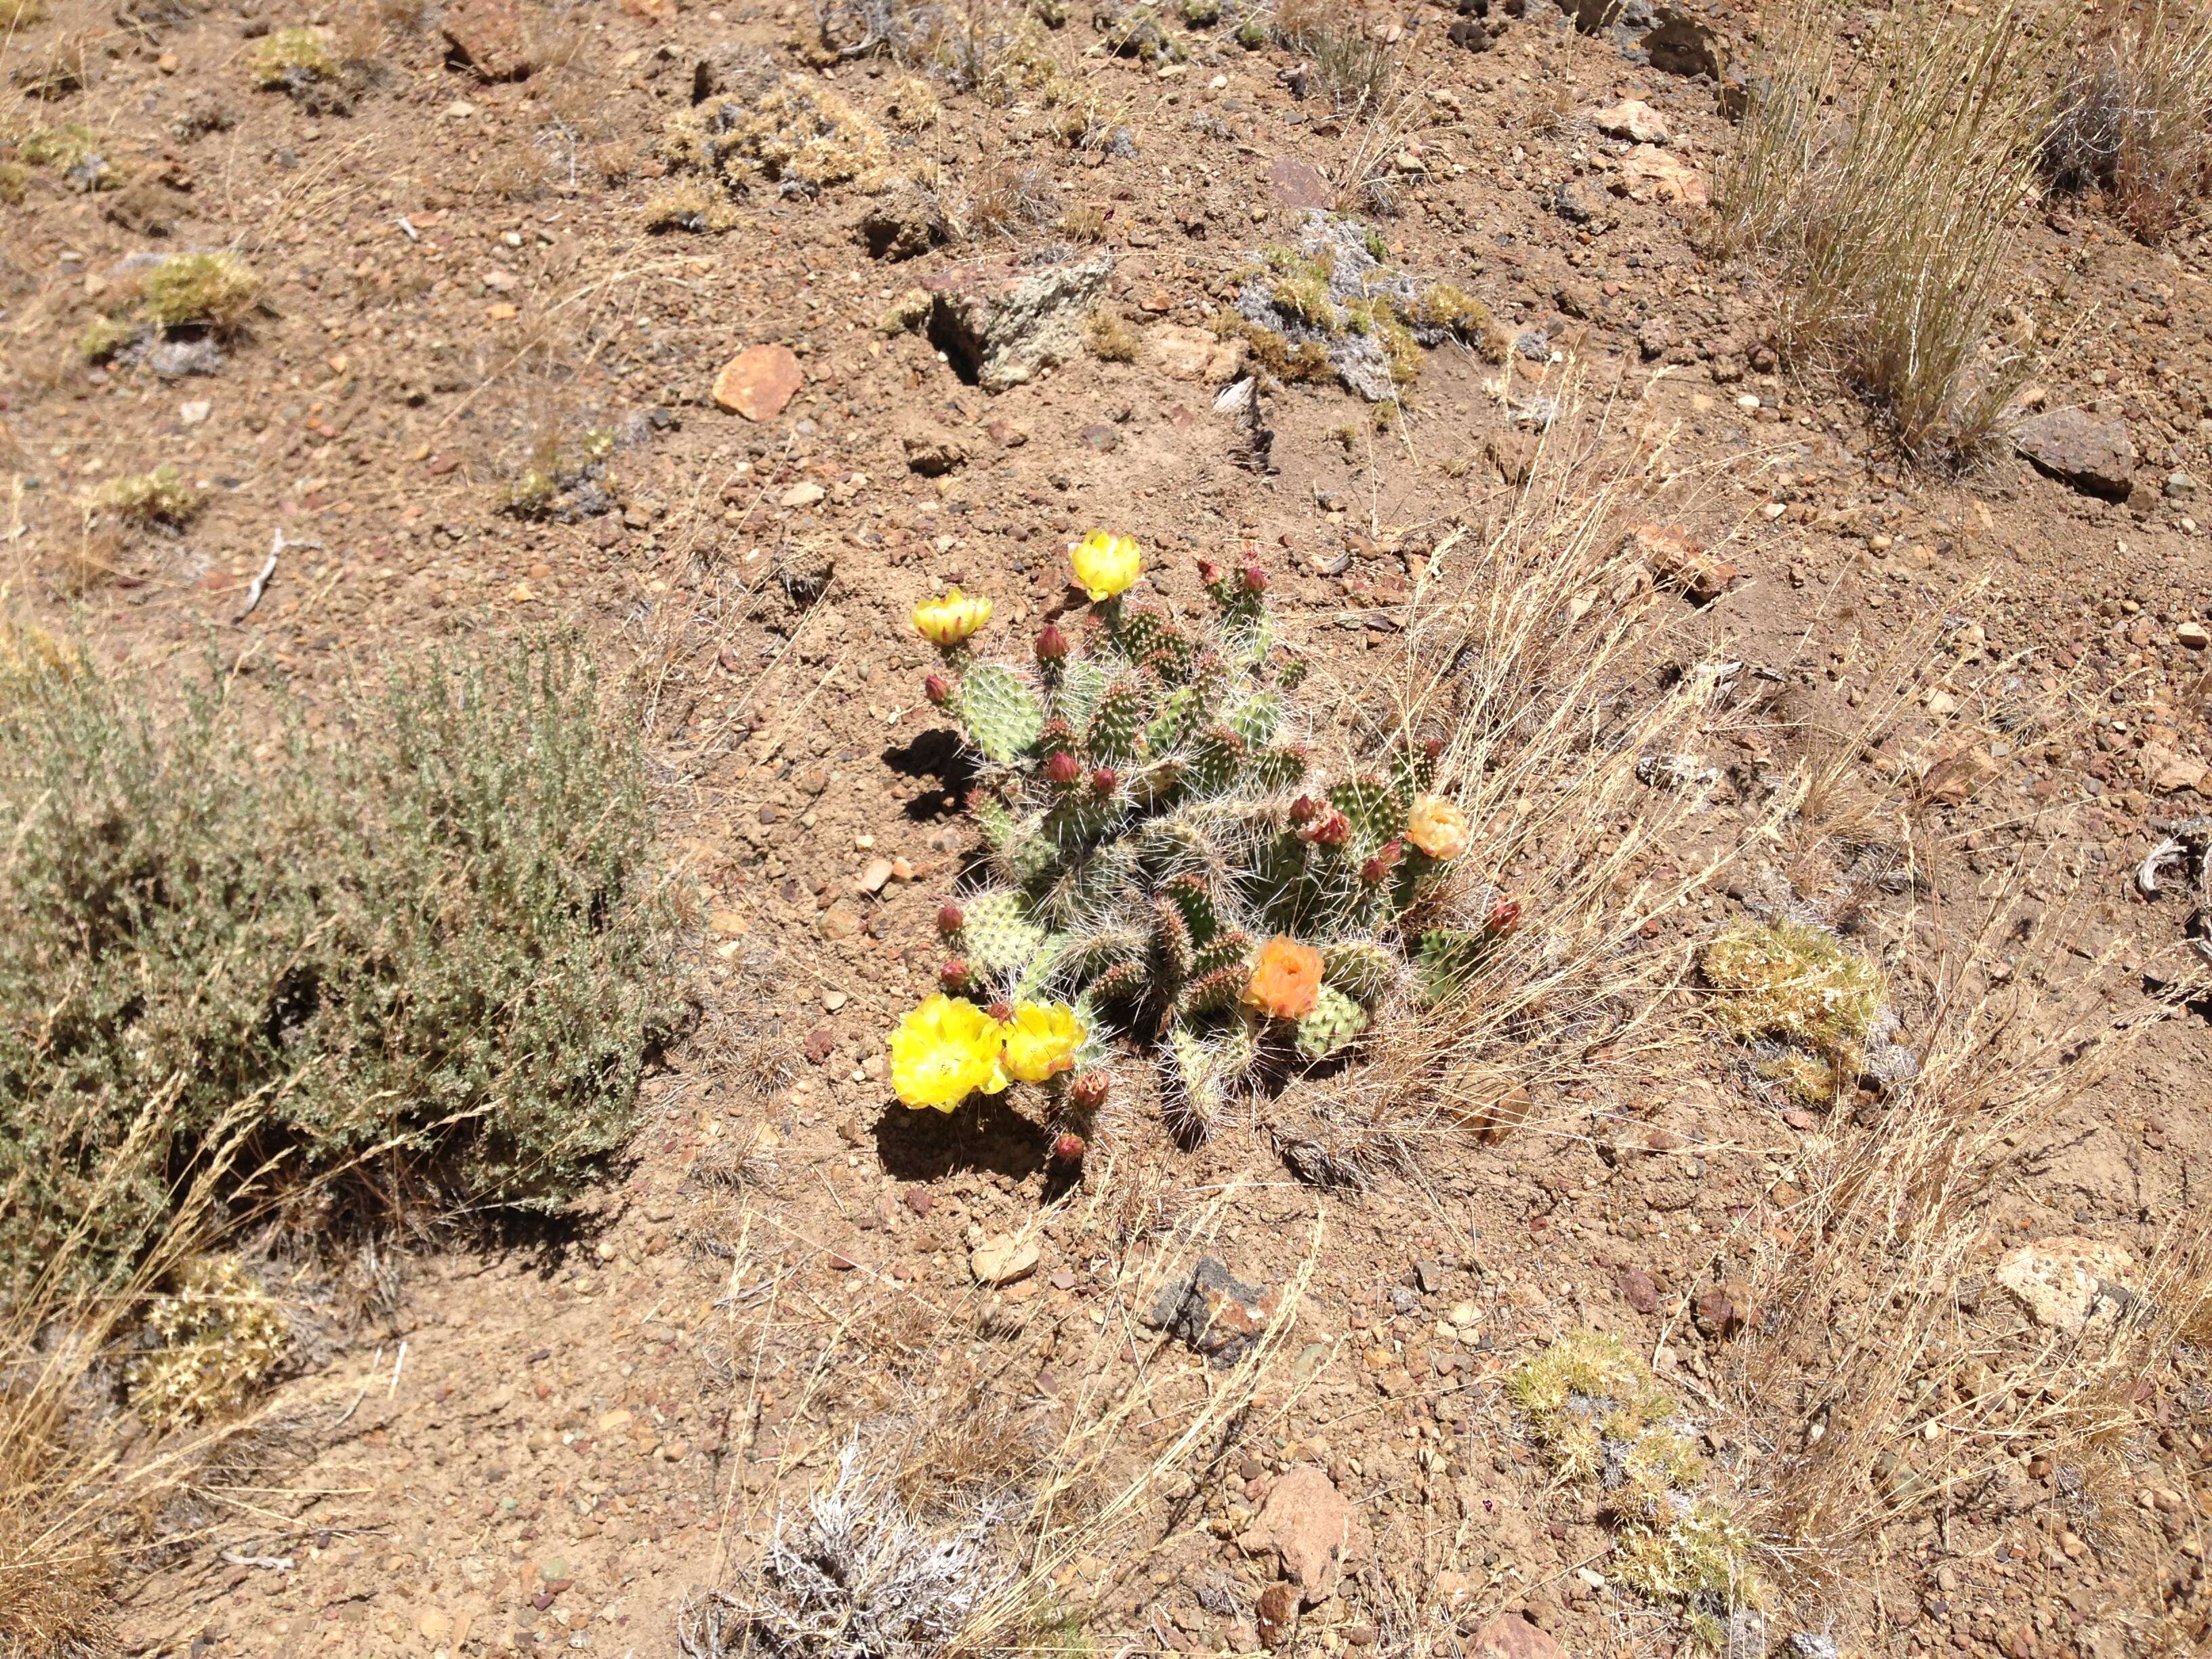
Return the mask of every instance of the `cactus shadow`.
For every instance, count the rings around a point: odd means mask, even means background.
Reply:
[[[928,823],[953,816],[976,775],[975,761],[952,729],[939,727],[921,732],[905,744],[887,746],[880,757],[893,772],[935,786],[925,788],[907,801],[902,811],[908,820]]]
[[[994,1173],[1020,1182],[1046,1168],[1052,1137],[1046,1129],[1017,1112],[1001,1098],[987,1097],[969,1102],[951,1114],[890,1105],[875,1127],[878,1153],[886,1171],[899,1180],[916,1183],[937,1181],[957,1173]]]

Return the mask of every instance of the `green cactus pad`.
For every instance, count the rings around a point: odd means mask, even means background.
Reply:
[[[972,666],[963,677],[958,694],[961,715],[971,742],[988,759],[1001,764],[1012,764],[1033,746],[1043,726],[1043,713],[1036,696],[1009,668],[988,662]]]
[[[1086,983],[1113,967],[1127,963],[1142,963],[1149,943],[1147,936],[1138,929],[1118,926],[1100,928],[1091,933],[1070,934],[1062,945],[1055,963],[1055,972],[1072,975]]]
[[[1194,952],[1191,975],[1195,978],[1227,969],[1237,975],[1239,989],[1249,975],[1254,941],[1249,934],[1238,928],[1224,932]]]
[[[1389,786],[1379,778],[1364,776],[1332,787],[1327,793],[1329,804],[1345,814],[1352,830],[1352,845],[1364,856],[1403,831],[1406,814]]]
[[[1223,1109],[1231,1103],[1235,1085],[1249,1073],[1257,1057],[1256,1035],[1249,1023],[1238,1018],[1217,1030],[1205,1030],[1182,1020],[1169,1027],[1165,1048],[1170,1085],[1170,1115],[1185,1138],[1198,1141],[1212,1133]]]
[[[1194,972],[1177,1004],[1177,1012],[1189,1018],[1235,1007],[1249,977],[1249,971],[1241,963],[1217,967],[1208,972]]]
[[[1140,963],[1129,962],[1119,963],[1103,971],[1091,984],[1088,994],[1103,1002],[1133,1000],[1140,998],[1152,981],[1152,972],[1148,966]]]
[[[1272,693],[1260,692],[1243,702],[1230,717],[1229,723],[1248,745],[1257,746],[1266,744],[1273,739],[1281,716],[1282,708],[1280,699]]]
[[[1058,684],[1051,696],[1051,713],[1079,732],[1086,728],[1099,702],[1113,678],[1110,671],[1103,664],[1089,658],[1072,657],[1061,662]]]
[[[1286,748],[1269,748],[1253,752],[1247,762],[1246,775],[1249,783],[1260,789],[1272,792],[1286,790],[1304,781],[1308,763],[1306,757],[1297,750]]]
[[[1207,797],[1224,793],[1235,787],[1242,775],[1245,759],[1245,744],[1235,731],[1224,726],[1208,728],[1192,741],[1183,755],[1181,777],[1186,793]]]
[[[1113,633],[1115,643],[1130,659],[1140,661],[1164,641],[1172,629],[1172,622],[1164,608],[1152,602],[1123,602]]]
[[[1194,872],[1185,872],[1165,884],[1164,894],[1181,913],[1194,945],[1204,946],[1221,931],[1222,922],[1216,902],[1204,878]]]
[[[1083,749],[1094,764],[1119,765],[1136,759],[1145,750],[1145,701],[1140,689],[1131,682],[1118,681],[1103,691],[1091,715],[1084,738]]]
[[[1413,967],[1423,1000],[1431,1004],[1447,1002],[1464,994],[1482,963],[1495,948],[1492,938],[1484,933],[1450,929],[1432,929],[1422,934],[1413,953]]]
[[[1170,995],[1188,977],[1195,953],[1189,929],[1178,908],[1168,899],[1161,898],[1154,902],[1153,960],[1169,988]]]
[[[1182,687],[1171,692],[1159,701],[1158,711],[1145,728],[1147,744],[1152,752],[1162,753],[1179,746],[1203,721],[1206,708],[1199,687]]]
[[[1390,784],[1402,807],[1409,810],[1415,798],[1433,789],[1437,763],[1422,744],[1401,744],[1391,754]]]
[[[1324,951],[1324,983],[1335,987],[1362,1002],[1370,1002],[1383,994],[1399,977],[1401,965],[1395,951],[1376,939],[1346,939],[1328,946]]]
[[[1297,1023],[1295,1043],[1300,1053],[1315,1060],[1322,1060],[1348,1047],[1369,1027],[1370,1016],[1361,1005],[1340,991],[1324,983],[1317,994],[1314,1007]]]
[[[969,960],[992,975],[1018,975],[1026,970],[1046,948],[1048,932],[1030,920],[1024,901],[1018,892],[1000,890],[980,894],[962,902],[964,915],[960,934]]]

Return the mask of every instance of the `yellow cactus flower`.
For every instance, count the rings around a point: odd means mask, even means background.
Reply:
[[[897,1098],[907,1106],[951,1112],[973,1092],[998,1093],[1009,1081],[1000,1062],[1006,1028],[969,1000],[933,994],[904,1017],[890,1038],[894,1088]]]
[[[1143,570],[1141,549],[1133,538],[1094,530],[1070,546],[1069,555],[1075,579],[1093,602],[1103,601],[1126,591],[1136,582]]]
[[[1462,854],[1469,846],[1471,832],[1467,814],[1456,805],[1437,796],[1422,796],[1415,801],[1409,814],[1405,838],[1426,855],[1439,860],[1449,860]]]
[[[948,649],[967,640],[988,623],[993,612],[993,602],[987,597],[969,597],[956,585],[941,597],[923,600],[914,607],[911,620],[917,631],[941,649]]]
[[[1071,1006],[1064,1003],[1045,1005],[1026,1002],[1018,1006],[1006,1027],[1005,1067],[1016,1080],[1041,1084],[1059,1073],[1072,1070],[1085,1033]]]

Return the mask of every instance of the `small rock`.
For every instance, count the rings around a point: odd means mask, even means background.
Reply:
[[[996,392],[1033,380],[1047,369],[1073,359],[1081,350],[1083,324],[1114,268],[1111,254],[1101,253],[1090,259],[1024,270],[1003,263],[977,263],[934,275],[925,281],[932,298],[932,337],[985,391]]]
[[[1451,1104],[1462,1127],[1488,1144],[1501,1141],[1525,1124],[1533,1114],[1533,1099],[1524,1081],[1506,1073],[1496,1073],[1476,1077]]]
[[[1612,137],[1632,139],[1639,143],[1664,144],[1669,141],[1672,131],[1663,114],[1642,100],[1630,100],[1597,110],[1592,118],[1601,131]]]
[[[807,480],[793,485],[779,497],[780,505],[787,509],[805,508],[817,504],[825,498],[826,492],[822,485]]]
[[[205,400],[194,400],[183,403],[179,409],[179,419],[183,425],[188,428],[198,426],[209,419],[212,411],[212,403]]]
[[[2191,651],[2203,651],[2212,646],[2212,630],[2198,622],[2187,622],[2180,624],[2175,629],[2176,642]]]
[[[2159,744],[2146,744],[2140,756],[2146,780],[2154,793],[2169,793],[2203,789],[2209,770],[2204,762]]]
[[[1346,1565],[1361,1553],[1364,1540],[1356,1511],[1322,1469],[1307,1464],[1288,1471],[1273,1483],[1253,1527],[1238,1541],[1251,1554],[1274,1549],[1290,1581],[1298,1586],[1302,1606],[1311,1608],[1334,1593]]]
[[[893,877],[894,866],[890,860],[878,857],[871,860],[859,877],[856,884],[860,890],[871,894],[879,893]]]
[[[1327,178],[1314,165],[1291,156],[1275,157],[1269,164],[1265,175],[1270,191],[1281,205],[1293,210],[1328,211],[1334,209],[1335,192]]]
[[[1508,1614],[1489,1620],[1476,1630],[1465,1650],[1468,1659],[1565,1659],[1564,1651],[1553,1638],[1518,1614]]]
[[[1839,1650],[1837,1641],[1831,1636],[1806,1632],[1796,1632],[1788,1639],[1792,1659],[1838,1659]]]
[[[2036,1323],[2077,1336],[2092,1325],[2111,1325],[2135,1305],[2138,1297],[2124,1282],[2136,1268],[2131,1255],[2118,1244],[2074,1236],[2045,1238],[2015,1248],[2001,1260],[1995,1272],[1996,1282],[2018,1299]]]
[[[901,441],[908,469],[918,475],[934,477],[949,473],[965,463],[969,455],[966,446],[957,435],[941,428],[933,426],[912,428],[902,434]]]
[[[2124,499],[2130,492],[2138,458],[2124,420],[2117,416],[2098,416],[2078,408],[2063,408],[2024,421],[2012,430],[2014,447],[2039,470],[2083,492],[2110,499]]]
[[[1659,1295],[1656,1282],[1648,1272],[1637,1267],[1624,1269],[1620,1277],[1620,1286],[1624,1297],[1636,1312],[1645,1315],[1655,1313],[1659,1306]]]
[[[817,926],[821,935],[825,940],[836,941],[853,937],[860,928],[860,917],[847,905],[839,903],[823,912]]]
[[[718,405],[754,422],[773,419],[783,410],[804,381],[797,357],[788,348],[776,343],[748,347],[726,364],[716,378],[712,393]]]
[[[2000,767],[1987,750],[1978,744],[1967,746],[1932,764],[1922,778],[1921,791],[1927,799],[1939,804],[1957,805],[1972,798],[1996,776]]]
[[[1295,1632],[1297,1613],[1297,1597],[1291,1585],[1278,1583],[1268,1585],[1258,1596],[1255,1610],[1255,1623],[1258,1639],[1271,1650],[1283,1647]]]
[[[1417,1288],[1425,1295],[1435,1295],[1440,1293],[1449,1283],[1451,1270],[1443,1263],[1425,1262],[1416,1264],[1413,1272]]]
[[[1279,1305],[1279,1294],[1273,1287],[1264,1291],[1237,1280],[1217,1258],[1200,1257],[1188,1279],[1170,1282],[1142,1316],[1144,1322],[1182,1340],[1219,1365],[1230,1364],[1244,1353],[1273,1319]]]
[[[994,1286],[1008,1285],[1026,1277],[1039,1264],[1040,1249],[1033,1240],[1017,1240],[1007,1235],[998,1235],[988,1239],[972,1253],[970,1266],[975,1277],[981,1283]]]
[[[910,1212],[918,1217],[926,1217],[932,1212],[935,1202],[933,1194],[927,1187],[911,1186],[905,1190],[902,1200]]]
[[[1121,437],[1120,428],[1109,422],[1093,422],[1084,425],[1078,432],[1079,440],[1087,447],[1100,453],[1110,453],[1120,447]]]
[[[1694,208],[1708,207],[1711,202],[1711,185],[1703,173],[1651,143],[1639,143],[1620,160],[1620,171],[1632,199],[1671,203]]]
[[[1206,329],[1167,323],[1148,330],[1145,336],[1151,359],[1171,379],[1223,385],[1237,377],[1243,361],[1245,343],[1240,339],[1221,339]]]

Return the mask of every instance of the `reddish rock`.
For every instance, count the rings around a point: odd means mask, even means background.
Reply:
[[[1742,578],[1742,570],[1715,554],[1680,528],[1645,522],[1631,532],[1637,549],[1649,563],[1656,584],[1681,590],[1696,605],[1710,604]]]
[[[1225,1365],[1242,1357],[1272,1322],[1279,1306],[1278,1291],[1249,1285],[1236,1279],[1218,1260],[1209,1256],[1200,1259],[1188,1279],[1170,1282],[1142,1316],[1145,1322],[1181,1340],[1218,1365]]]
[[[1620,1278],[1620,1287],[1625,1298],[1636,1312],[1647,1315],[1656,1313],[1660,1301],[1656,1282],[1649,1273],[1640,1268],[1631,1267],[1623,1271]]]
[[[1553,1638],[1519,1615],[1504,1615],[1489,1620],[1476,1630],[1466,1650],[1468,1659],[1565,1659],[1564,1650]]]
[[[2124,499],[2130,491],[2138,458],[2124,421],[2118,416],[2100,416],[2077,408],[2064,408],[2033,417],[2013,428],[2014,447],[2037,468],[2083,492],[2111,499]]]
[[[724,366],[714,381],[713,394],[717,405],[753,422],[770,421],[781,412],[803,383],[803,374],[794,353],[779,343],[748,347]]]
[[[1254,1525],[1238,1541],[1250,1553],[1272,1549],[1278,1554],[1285,1575],[1299,1588],[1301,1605],[1312,1607],[1334,1593],[1346,1563],[1362,1553],[1364,1540],[1355,1509],[1338,1491],[1324,1470],[1309,1464],[1288,1471],[1273,1484]]]
[[[1273,196],[1284,206],[1297,210],[1332,210],[1335,191],[1321,171],[1310,163],[1293,157],[1283,156],[1271,161],[1265,177]]]
[[[461,0],[446,12],[441,29],[454,57],[488,82],[526,80],[533,68],[528,39],[516,0]]]
[[[1265,1588],[1258,1597],[1255,1611],[1255,1622],[1259,1640],[1271,1650],[1285,1645],[1295,1632],[1297,1614],[1297,1595],[1291,1586],[1279,1582]]]

